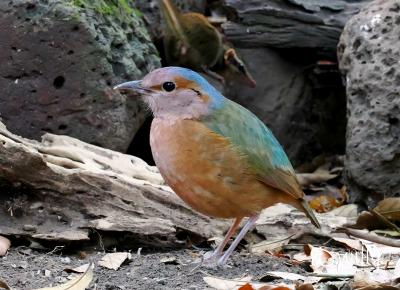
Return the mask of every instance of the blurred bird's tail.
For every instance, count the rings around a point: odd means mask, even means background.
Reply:
[[[320,224],[318,220],[314,214],[312,209],[310,207],[307,201],[303,199],[300,202],[303,210],[306,215],[317,228],[321,228]]]

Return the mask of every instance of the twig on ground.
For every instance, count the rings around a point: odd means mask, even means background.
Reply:
[[[360,230],[349,228],[339,228],[335,231],[337,232],[341,232],[359,238],[373,242],[381,244],[388,246],[396,247],[400,247],[400,240],[397,240],[389,238],[370,234],[369,232],[365,232]]]

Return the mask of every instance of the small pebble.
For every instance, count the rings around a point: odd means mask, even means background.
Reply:
[[[27,261],[21,261],[19,265],[19,268],[26,269],[29,265]]]
[[[55,282],[60,283],[64,283],[68,281],[68,279],[64,277],[58,276],[54,278]]]
[[[71,259],[68,257],[61,257],[61,262],[65,264],[70,264],[71,263]]]
[[[26,224],[23,226],[23,230],[26,231],[32,232],[36,232],[37,230],[36,226],[30,224]]]
[[[44,269],[44,276],[46,277],[50,277],[51,275],[51,271],[46,269],[45,271]]]

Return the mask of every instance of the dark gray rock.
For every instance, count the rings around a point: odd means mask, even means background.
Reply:
[[[343,27],[348,19],[353,15],[358,12],[362,5],[370,0],[351,1],[335,0],[284,0],[254,0],[250,1],[232,0],[226,0],[226,4],[231,11],[231,20],[222,26],[227,37],[236,45],[242,47],[251,47],[270,46],[280,48],[313,48],[324,49],[330,54],[334,53]]]
[[[400,38],[400,2],[396,0],[375,1],[366,7],[348,22],[341,37],[339,52],[340,66],[346,77],[347,85],[347,104],[348,114],[346,156],[346,169],[354,199],[363,200],[370,204],[384,196],[400,195],[400,61]]]
[[[346,112],[345,105],[345,93],[341,83],[340,75],[334,65],[328,69],[314,65],[310,65],[307,60],[292,60],[277,50],[266,48],[237,49],[240,55],[247,64],[257,83],[257,88],[251,88],[244,85],[239,79],[231,75],[226,77],[227,83],[224,91],[225,95],[247,107],[259,117],[271,129],[286,151],[294,165],[300,165],[311,160],[316,156],[323,153],[330,154],[344,154],[345,116]]]
[[[129,100],[112,90],[112,86],[120,82],[137,78],[160,65],[157,53],[136,10],[126,7],[117,7],[112,4],[99,5],[100,1],[80,1],[80,6],[74,5],[79,1],[10,0],[12,1],[0,1],[0,85],[2,89],[0,97],[0,116],[11,131],[29,138],[38,138],[45,132],[69,135],[91,143],[117,150],[125,151],[133,137],[145,118],[145,111],[141,109],[136,100]]]

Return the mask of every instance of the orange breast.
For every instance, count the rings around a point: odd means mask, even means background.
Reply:
[[[156,118],[152,124],[150,141],[155,162],[166,182],[183,200],[196,210],[206,215],[224,218],[228,218],[250,216],[279,201],[284,194],[258,181],[248,166],[245,157],[241,156],[231,145],[227,139],[214,133],[200,122],[189,120],[180,120],[173,122],[167,122]]]

